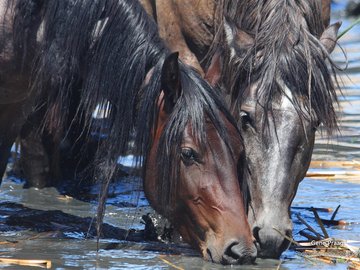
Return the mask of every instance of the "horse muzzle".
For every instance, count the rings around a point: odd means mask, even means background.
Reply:
[[[285,235],[291,237],[292,233],[291,226],[281,228],[277,228],[274,226],[273,228],[263,227],[264,228],[254,227],[253,232],[257,242],[256,244],[258,252],[258,256],[261,258],[265,258],[278,259],[284,250],[285,251],[289,246],[290,242],[283,236]]]
[[[206,251],[204,255],[204,258],[209,261],[216,263],[220,263],[224,265],[247,264],[253,264],[257,256],[257,249],[254,243],[247,244],[243,241],[231,241],[227,244],[223,246],[225,247],[220,252],[219,248],[214,247],[210,247],[206,248]]]

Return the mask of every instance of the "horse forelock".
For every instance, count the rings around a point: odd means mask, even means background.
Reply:
[[[272,104],[279,94],[283,95],[285,89],[280,87],[277,81],[280,78],[292,92],[294,106],[303,118],[313,110],[317,122],[321,122],[330,134],[337,126],[337,120],[333,103],[338,101],[335,89],[337,87],[335,67],[326,50],[319,39],[324,30],[321,17],[321,1],[304,0],[300,1],[290,0],[272,0],[268,1],[258,0],[256,1],[239,1],[235,8],[237,12],[235,17],[229,16],[239,28],[254,36],[254,43],[244,56],[233,59],[229,58],[230,65],[224,68],[223,77],[227,83],[226,87],[231,89],[232,95],[232,106],[240,106],[246,95],[247,88],[252,84],[256,84],[257,90],[257,101],[264,109],[264,124],[268,121],[267,117],[272,110]],[[335,83],[330,76],[335,75]]]

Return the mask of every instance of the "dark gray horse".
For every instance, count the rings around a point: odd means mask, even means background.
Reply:
[[[245,143],[248,168],[248,176],[250,196],[248,218],[257,241],[260,256],[278,258],[290,243],[282,235],[292,236],[292,227],[290,216],[290,206],[294,198],[300,181],[304,178],[310,163],[314,144],[315,133],[320,123],[329,134],[338,127],[333,103],[337,101],[335,86],[331,77],[334,67],[329,56],[336,44],[339,22],[328,27],[328,16],[321,16],[325,9],[321,5],[321,1],[306,0],[298,1],[258,1],[240,1],[228,10],[229,20],[224,23],[224,42],[229,45],[219,48],[209,69],[210,79],[213,74],[220,79],[225,91],[229,96],[229,102],[233,116],[237,119]],[[221,70],[220,74],[215,72]]]

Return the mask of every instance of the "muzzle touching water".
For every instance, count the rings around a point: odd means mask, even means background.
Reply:
[[[256,220],[261,222],[255,222],[252,227],[253,234],[256,240],[256,244],[258,252],[258,256],[262,258],[267,258],[278,259],[282,253],[289,247],[290,243],[284,236],[291,237],[292,235],[292,223],[286,212],[281,218],[277,217],[271,217],[268,214],[265,219],[260,218]]]
[[[262,258],[267,258],[278,259],[282,253],[289,247],[290,243],[283,235],[291,237],[292,233],[291,229],[284,229],[277,231],[273,229],[263,228],[261,229],[256,226],[253,230],[254,235],[257,241],[258,256]]]
[[[223,251],[219,251],[214,247],[208,247],[206,250],[206,254],[204,254],[204,258],[209,261],[226,265],[233,264],[250,264],[254,263],[257,256],[257,249],[255,244],[246,245],[243,241],[230,241],[230,243],[225,245]]]

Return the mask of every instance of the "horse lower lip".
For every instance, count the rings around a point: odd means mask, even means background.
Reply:
[[[239,260],[237,259],[232,258],[227,255],[223,255],[222,257],[221,264],[225,265],[238,264],[239,264]]]

